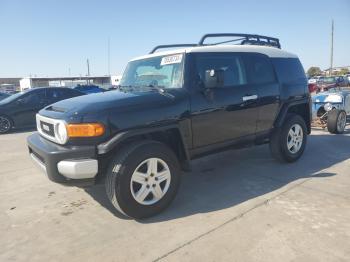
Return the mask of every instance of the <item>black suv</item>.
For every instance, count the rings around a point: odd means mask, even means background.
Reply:
[[[38,132],[28,137],[28,144],[31,157],[45,172],[52,181],[65,184],[84,186],[104,181],[108,197],[116,209],[125,215],[135,218],[143,218],[151,216],[166,208],[174,198],[178,189],[182,170],[190,170],[190,160],[211,153],[244,145],[269,143],[272,155],[280,161],[289,162],[296,161],[303,153],[310,130],[310,101],[305,73],[297,56],[281,50],[279,39],[257,35],[237,34],[210,34],[204,36],[198,44],[170,45],[156,47],[150,54],[131,60],[125,69],[119,90],[70,99],[56,103],[40,111],[37,117]],[[232,37],[239,44],[203,43],[208,37]],[[181,47],[185,48],[156,52],[160,48]]]

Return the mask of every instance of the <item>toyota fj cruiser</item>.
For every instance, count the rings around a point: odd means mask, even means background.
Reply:
[[[310,98],[305,73],[297,56],[281,50],[279,39],[259,35],[239,34],[208,34],[203,36],[198,44],[165,45],[156,47],[150,54],[131,60],[125,69],[119,90],[65,100],[46,107],[37,114],[37,132],[28,137],[29,152],[34,162],[45,171],[49,179],[62,184],[84,186],[104,181],[108,197],[116,209],[124,215],[135,218],[145,218],[156,214],[168,206],[175,196],[180,182],[181,170],[190,170],[190,160],[211,153],[242,146],[269,143],[272,155],[280,161],[295,162],[303,153],[311,127]],[[231,40],[212,42],[219,37],[230,37]],[[167,48],[161,52],[156,50]]]

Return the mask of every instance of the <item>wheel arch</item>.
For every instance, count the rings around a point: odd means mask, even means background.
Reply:
[[[97,146],[97,153],[102,156],[106,154],[111,155],[120,148],[136,140],[152,140],[164,143],[172,149],[178,158],[181,165],[182,169],[188,170],[190,157],[189,158],[188,146],[186,143],[180,128],[177,124],[165,126],[145,128],[134,130],[129,130],[121,132],[117,134],[108,141],[104,143]]]
[[[288,114],[293,113],[301,116],[304,120],[306,124],[308,134],[312,133],[311,132],[311,124],[312,118],[311,113],[311,107],[310,100],[308,99],[302,99],[304,100],[292,101],[294,102],[285,103],[282,107],[279,114],[276,119],[275,122],[274,126],[277,127],[282,127],[283,124]]]

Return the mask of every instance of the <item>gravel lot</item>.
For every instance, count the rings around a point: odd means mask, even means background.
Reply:
[[[52,183],[32,164],[27,152],[25,140],[30,132],[20,132],[0,136],[0,261],[178,261],[350,261],[350,132],[344,135],[333,135],[321,130],[313,130],[308,142],[307,149],[302,159],[294,164],[279,164],[270,157],[268,146],[263,146],[218,154],[193,162],[193,172],[184,174],[180,191],[173,205],[159,216],[142,221],[128,220],[117,217],[106,197],[103,186],[86,189],[67,187]]]

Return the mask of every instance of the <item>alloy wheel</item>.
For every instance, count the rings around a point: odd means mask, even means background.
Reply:
[[[136,168],[131,177],[130,185],[130,189],[133,197],[139,204],[146,205],[150,205],[154,204],[163,198],[167,192],[169,188],[171,180],[171,175],[170,170],[168,166],[162,159],[158,158],[150,158],[145,160]]]
[[[346,124],[346,113],[344,112],[340,112],[340,113],[337,120],[337,131],[339,132],[343,132],[345,128]]]
[[[11,127],[11,123],[9,119],[5,117],[0,116],[0,133],[4,133],[8,132]]]
[[[302,146],[303,140],[303,136],[304,136],[302,128],[299,124],[296,124],[292,125],[288,133],[287,140],[287,147],[290,153],[295,154],[299,151]]]

